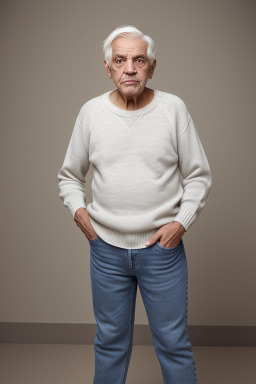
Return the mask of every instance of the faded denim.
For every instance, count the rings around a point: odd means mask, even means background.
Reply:
[[[94,343],[95,363],[95,371],[93,384],[125,384],[132,351],[136,296],[138,284],[141,293],[152,335],[154,348],[161,367],[162,375],[164,384],[197,384],[195,360],[187,329],[188,293],[188,272],[186,255],[183,240],[175,247],[169,248],[162,247],[158,242],[146,248],[136,249],[126,249],[113,246],[99,237],[89,242],[90,246],[90,270],[93,306],[97,327]]]

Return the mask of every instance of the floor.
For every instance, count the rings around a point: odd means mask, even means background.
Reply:
[[[92,384],[94,372],[94,354],[93,345],[33,344],[19,344],[8,343],[0,345],[0,383],[7,384]],[[197,370],[198,384],[256,384],[256,348],[252,347],[193,347]],[[128,371],[126,384],[163,384],[161,373],[161,369],[153,347],[149,346],[140,346],[134,345]]]

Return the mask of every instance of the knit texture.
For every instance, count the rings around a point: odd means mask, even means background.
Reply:
[[[123,110],[114,105],[110,100],[111,90],[84,103],[78,113],[62,167],[58,173],[59,196],[74,219],[76,210],[81,207],[87,208],[91,223],[97,234],[105,241],[115,246],[129,249],[146,248],[145,242],[163,225],[175,221],[180,222],[186,230],[194,223],[205,204],[207,197],[212,186],[212,177],[208,161],[191,116],[183,100],[176,95],[154,89],[154,99],[144,107],[136,110]],[[85,178],[91,164],[93,168],[92,192],[93,202],[87,205],[85,191]]]

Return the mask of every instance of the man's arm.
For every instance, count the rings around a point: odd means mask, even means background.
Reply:
[[[67,150],[63,164],[58,173],[58,178],[59,196],[63,201],[64,205],[71,214],[74,220],[76,210],[80,208],[86,208],[85,181],[85,177],[89,169],[89,155],[84,142],[81,123],[82,113],[82,108],[77,117],[71,137]]]
[[[179,157],[178,163],[179,169],[183,178],[183,183],[184,191],[180,203],[180,209],[173,221],[181,222],[186,231],[198,217],[206,202],[207,198],[212,186],[212,177],[210,167],[206,155],[190,114],[187,111],[188,117],[187,122],[182,130],[177,133],[178,159]]]

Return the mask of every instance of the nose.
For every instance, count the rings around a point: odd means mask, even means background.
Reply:
[[[130,74],[136,73],[136,70],[135,65],[133,61],[134,60],[127,60],[125,66],[125,73]]]

